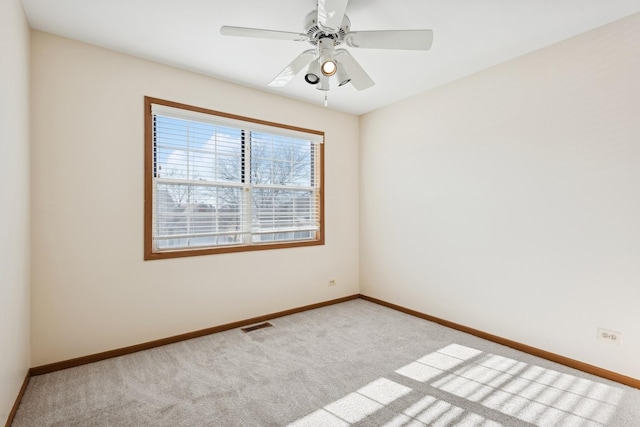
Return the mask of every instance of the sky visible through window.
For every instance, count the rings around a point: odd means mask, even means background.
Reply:
[[[313,175],[311,142],[290,137],[256,132],[244,132],[238,129],[156,115],[156,177],[183,179],[194,181],[241,181],[243,135],[246,143],[250,143],[251,171],[250,179],[252,184],[269,184],[299,186],[312,186]]]

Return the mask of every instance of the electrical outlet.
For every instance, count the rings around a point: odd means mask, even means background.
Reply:
[[[336,280],[335,278],[331,278],[330,280],[329,278],[329,286],[335,286],[336,284]]]
[[[611,344],[618,345],[622,345],[622,333],[602,328],[597,328],[597,340]]]

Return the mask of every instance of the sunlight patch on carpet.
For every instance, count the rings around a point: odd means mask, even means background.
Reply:
[[[461,398],[478,405],[475,412],[458,406],[447,400],[429,395],[408,396],[413,390],[409,384],[401,384],[383,377],[375,380],[359,389],[290,424],[295,427],[312,426],[344,426],[359,422],[372,415],[391,403],[407,395],[407,408],[386,423],[384,427],[451,426],[468,426],[499,427],[504,425],[495,420],[515,419],[543,427],[553,425],[591,427],[604,427],[612,418],[623,397],[623,391],[615,387],[501,356],[486,353],[476,349],[457,344],[451,344],[417,359],[394,371],[409,381],[417,381],[451,395],[451,399]]]
[[[415,362],[400,369],[395,372],[417,381],[426,382],[439,389],[501,413],[538,426],[558,425],[605,426],[612,417],[623,396],[622,390],[604,384],[537,366],[532,366],[520,361],[501,356],[487,354],[475,349],[461,350],[459,346],[453,347],[449,346],[419,359]],[[453,360],[444,356],[454,356]],[[438,376],[437,371],[443,372]]]
[[[426,396],[405,410],[391,421],[385,424],[383,427],[407,427],[420,426],[441,427],[454,426],[495,427],[501,427],[502,424],[487,419],[478,414],[466,412],[466,414],[464,409],[442,400],[437,399],[431,396]]]
[[[354,392],[325,406],[324,408],[316,411],[290,424],[289,427],[336,426],[348,425],[362,420],[369,416],[390,403],[411,392],[413,389],[384,378],[379,378],[366,385]]]

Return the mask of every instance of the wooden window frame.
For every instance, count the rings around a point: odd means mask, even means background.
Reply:
[[[154,151],[153,122],[152,105],[161,105],[250,123],[318,135],[324,140],[324,132],[256,119],[217,111],[166,100],[145,96],[144,101],[144,125],[145,129],[144,172],[144,260],[166,259],[184,257],[275,249],[281,249],[324,245],[325,239],[324,210],[324,143],[319,143],[319,186],[318,195],[319,229],[316,233],[316,239],[310,240],[244,244],[229,246],[194,248],[185,248],[173,250],[154,251],[153,238],[153,207]]]

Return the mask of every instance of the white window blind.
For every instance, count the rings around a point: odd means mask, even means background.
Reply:
[[[161,105],[152,104],[152,243],[154,252],[182,250],[201,248],[308,241],[317,240],[321,226],[320,173],[320,144],[323,140],[322,135],[241,120]]]

